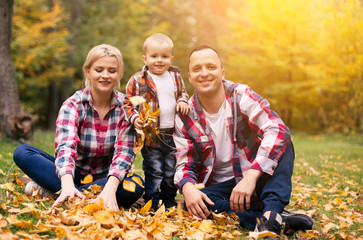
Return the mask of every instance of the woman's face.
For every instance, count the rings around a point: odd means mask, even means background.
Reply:
[[[90,81],[91,85],[91,92],[95,94],[95,93],[99,93],[103,94],[107,93],[111,93],[118,82],[120,78],[120,71],[118,68],[118,62],[116,57],[105,56],[100,58],[96,61],[93,64],[89,69],[86,69],[87,76]]]

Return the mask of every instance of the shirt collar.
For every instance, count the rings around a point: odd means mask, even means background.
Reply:
[[[92,107],[93,105],[93,101],[91,93],[89,89],[88,88],[84,88],[82,91],[81,100],[83,102],[89,102]],[[119,96],[119,92],[117,90],[113,89],[113,96],[111,102],[111,109],[114,106],[122,106],[122,102],[120,98],[117,96]]]

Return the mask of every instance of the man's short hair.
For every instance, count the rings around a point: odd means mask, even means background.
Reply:
[[[222,60],[220,55],[218,51],[214,48],[208,45],[200,45],[196,47],[190,52],[188,62],[188,67],[190,63],[190,58],[193,53],[199,51],[207,49],[210,49],[214,51],[217,55],[221,62],[221,66],[223,66]]]
[[[147,48],[149,46],[153,43],[160,43],[158,44],[167,43],[172,49],[173,47],[173,41],[167,36],[161,33],[156,33],[154,34],[153,34],[147,38],[146,39],[144,43],[143,48],[144,54],[146,54]]]

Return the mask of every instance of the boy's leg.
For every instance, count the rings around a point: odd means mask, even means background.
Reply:
[[[152,199],[153,201],[153,208],[156,208],[158,203],[160,199],[160,194],[158,189],[161,183],[163,178],[162,171],[162,161],[163,163],[162,153],[159,148],[149,147],[145,147],[142,149],[143,163],[143,169],[145,177],[145,192],[144,196],[145,203]]]
[[[25,144],[21,144],[23,145],[18,146],[14,152],[13,159],[17,166],[29,177],[42,187],[54,193],[61,189],[61,183],[56,173],[55,158],[47,153],[35,147]]]
[[[176,163],[174,157],[174,151],[175,145],[173,140],[173,136],[166,135],[162,137],[162,138],[165,143],[162,147],[164,160],[163,165],[162,171],[163,173],[163,179],[160,185],[160,196],[166,208],[169,208],[173,206],[176,206],[175,198],[176,196],[177,188],[174,184],[175,165]]]

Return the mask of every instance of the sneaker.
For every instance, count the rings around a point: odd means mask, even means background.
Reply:
[[[156,212],[158,210],[159,206],[159,201],[154,201],[153,199],[151,209],[152,209]]]
[[[283,222],[285,223],[284,234],[286,235],[291,234],[297,231],[301,230],[303,231],[312,229],[314,224],[313,219],[308,216],[304,214],[293,213],[286,210],[284,210],[282,214],[281,214]]]
[[[270,214],[269,219],[268,219],[264,216],[260,217],[262,218],[257,219],[257,224],[255,229],[254,232],[262,232],[266,231],[274,233],[278,236],[274,237],[267,237],[270,239],[279,239],[279,236],[281,232],[282,222],[282,217],[276,212],[271,211]]]
[[[177,204],[175,200],[176,199],[171,199],[173,200],[167,200],[163,201],[163,203],[165,207],[166,210],[168,210],[172,207],[173,207],[177,208]]]
[[[31,180],[26,185],[24,191],[26,195],[31,196],[32,196],[34,190],[38,190],[39,195],[43,198],[52,197],[50,198],[56,199],[57,197],[57,195],[46,189],[37,184],[35,181]]]

